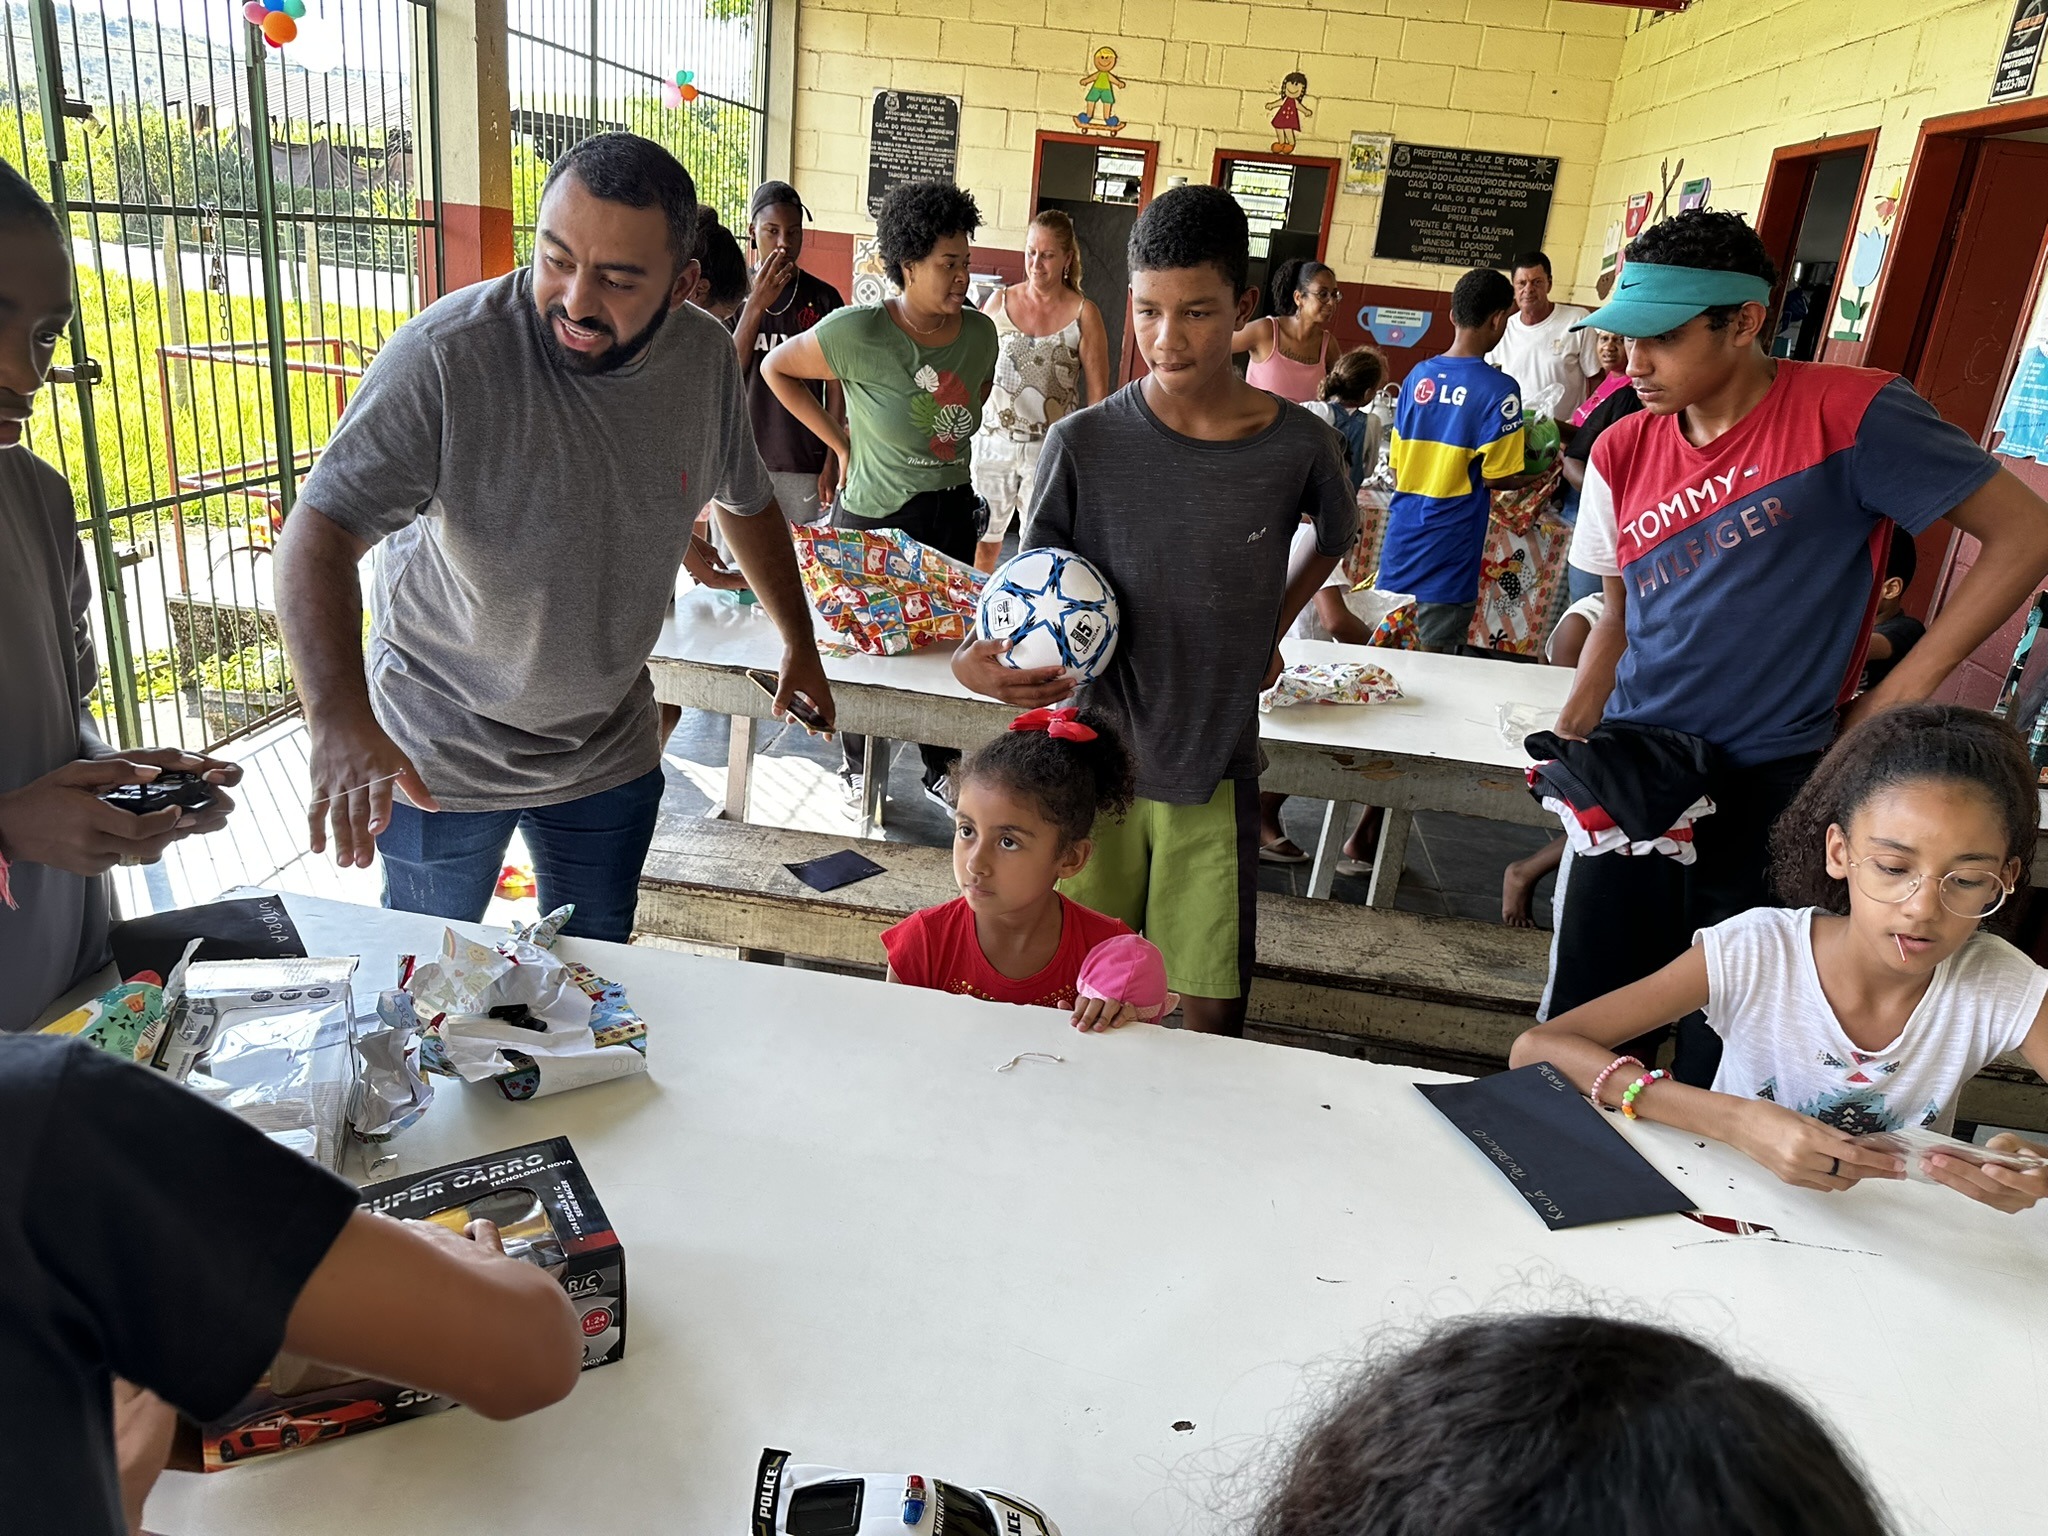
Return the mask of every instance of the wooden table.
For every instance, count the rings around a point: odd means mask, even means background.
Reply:
[[[1261,737],[1268,759],[1263,788],[1328,801],[1309,894],[1328,896],[1339,849],[1357,805],[1387,807],[1368,897],[1373,906],[1391,907],[1405,861],[1410,812],[1436,810],[1546,827],[1555,822],[1528,793],[1523,777],[1527,754],[1500,729],[1502,708],[1515,706],[1547,726],[1565,701],[1573,674],[1560,668],[1289,639],[1282,648],[1289,662],[1353,660],[1379,664],[1395,677],[1408,696],[1394,705],[1283,708],[1261,717]],[[967,691],[952,677],[949,652],[936,648],[895,657],[827,656],[825,662],[843,728],[869,736],[860,824],[865,836],[878,831],[891,741],[908,740],[972,749],[1001,730],[1015,711]],[[761,610],[698,587],[680,596],[649,664],[659,699],[732,717],[725,816],[745,820],[748,772],[757,720],[768,717],[770,698],[743,675],[748,668],[775,668],[782,652],[779,635]]]
[[[1897,1184],[1829,1196],[1787,1188],[1736,1154],[1657,1125],[1614,1126],[1707,1210],[1773,1224],[1788,1241],[1724,1240],[1677,1216],[1553,1233],[1411,1086],[1435,1076],[1295,1049],[1140,1027],[1080,1038],[1056,1015],[818,973],[587,942],[563,948],[623,984],[650,1024],[649,1074],[521,1105],[445,1080],[424,1120],[393,1144],[407,1172],[553,1135],[571,1136],[625,1247],[630,1293],[626,1358],[586,1375],[564,1404],[504,1426],[458,1410],[206,1475],[167,1475],[148,1507],[147,1528],[172,1536],[647,1533],[737,1532],[761,1447],[859,1471],[912,1470],[1016,1490],[1043,1504],[1070,1536],[1221,1532],[1248,1490],[1242,1470],[1277,1448],[1311,1399],[1380,1330],[1479,1309],[1604,1306],[1669,1321],[1787,1384],[1831,1421],[1910,1530],[2037,1531],[2048,1485],[2039,1445],[2048,1211],[2004,1217],[1935,1186]],[[393,955],[438,944],[436,920],[288,897],[313,952],[362,954],[365,979],[389,975]]]

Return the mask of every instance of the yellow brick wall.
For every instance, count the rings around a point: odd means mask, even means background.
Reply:
[[[1160,142],[1159,191],[1173,175],[1208,182],[1216,149],[1269,150],[1272,109],[1282,76],[1297,69],[1309,76],[1309,108],[1297,153],[1342,158],[1353,131],[1386,132],[1413,142],[1556,155],[1562,159],[1545,242],[1559,259],[1560,284],[1589,295],[1596,268],[1571,272],[1571,254],[1600,242],[1587,239],[1603,135],[1632,13],[1568,0],[1015,0],[800,0],[792,177],[823,228],[866,234],[867,126],[873,91],[887,87],[958,94],[964,103],[958,181],[975,192],[984,214],[983,243],[1019,249],[1030,217],[1035,131],[1072,129],[1093,50],[1107,44],[1119,54],[1117,108],[1129,137]],[[1439,288],[1455,278],[1452,269],[1372,258],[1381,199],[1338,194],[1328,256],[1343,280]]]
[[[1698,0],[1688,11],[1653,22],[1646,17],[1631,21],[1621,56],[1594,193],[1595,208],[1575,267],[1596,273],[1605,235],[1632,194],[1660,191],[1660,161],[1684,158],[1684,178],[1711,177],[1711,206],[1756,214],[1774,149],[1834,134],[1879,129],[1864,205],[1855,214],[1858,230],[1882,227],[1873,203],[1904,179],[1923,119],[1986,106],[1998,50],[2014,9],[2009,0]]]

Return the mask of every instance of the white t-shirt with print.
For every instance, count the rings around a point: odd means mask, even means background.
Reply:
[[[1950,1133],[1960,1090],[1983,1066],[2027,1038],[2048,990],[2048,973],[2004,940],[1981,931],[1937,967],[1926,991],[1897,1038],[1878,1051],[1864,1052],[1848,1039],[1822,989],[1811,944],[1816,909],[1757,908],[1700,932],[1709,978],[1708,1022],[1725,1042],[1714,1090],[1774,1102],[1853,1134],[1912,1127]]]
[[[1511,318],[1501,341],[1484,360],[1514,378],[1524,404],[1534,411],[1549,393],[1558,396],[1551,415],[1560,422],[1567,422],[1588,394],[1592,382],[1604,372],[1598,361],[1596,332],[1591,328],[1573,333],[1570,328],[1590,312],[1579,306],[1556,304],[1547,319],[1533,326],[1523,321],[1518,311]]]

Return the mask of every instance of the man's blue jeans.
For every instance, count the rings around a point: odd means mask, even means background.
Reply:
[[[536,808],[480,812],[426,812],[394,802],[389,825],[377,840],[384,871],[383,906],[461,921],[481,921],[499,878],[505,853],[515,827],[522,831],[534,862],[541,912],[572,902],[577,910],[563,931],[572,936],[624,942],[631,936],[640,873],[655,829],[665,781],[659,766],[636,780],[592,796]]]

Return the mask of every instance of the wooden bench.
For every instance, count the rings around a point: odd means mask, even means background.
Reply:
[[[1514,1038],[1532,1022],[1546,977],[1549,935],[1539,931],[1261,892],[1254,980],[1248,1011],[1253,1035],[1332,1048],[1399,1064],[1473,1073],[1500,1070]],[[948,849],[706,819],[658,832],[643,869],[636,919],[637,934],[738,950],[743,956],[791,956],[882,973],[881,931],[915,911],[956,895]],[[2048,1131],[2048,1088],[2015,1056],[1996,1061],[1965,1090],[1960,1115],[1967,1120]],[[826,893],[814,892],[783,867],[852,848],[882,865],[884,873]]]

